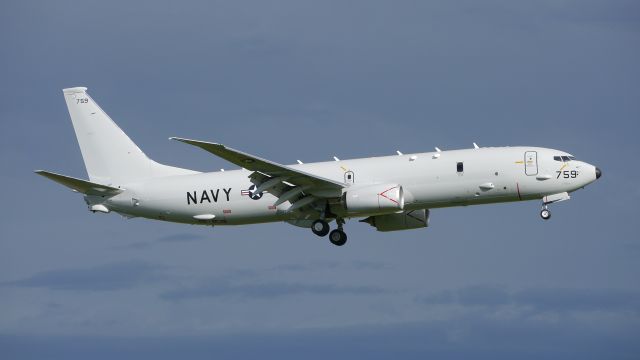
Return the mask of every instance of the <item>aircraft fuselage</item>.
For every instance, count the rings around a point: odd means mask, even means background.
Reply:
[[[570,156],[564,152],[546,148],[526,147],[491,147],[489,148],[469,149],[300,164],[289,166],[303,171],[348,184],[346,188],[391,183],[402,185],[404,192],[404,210],[426,209],[539,199],[548,195],[575,191],[596,180],[596,167],[578,160],[558,161],[553,157]],[[122,214],[183,223],[225,225],[259,223],[294,219],[293,215],[286,210],[292,205],[288,202],[274,206],[278,198],[267,191],[258,194],[253,191],[257,187],[248,179],[252,171],[236,170],[182,175],[151,179],[143,182],[127,184],[124,192],[104,202],[107,207]],[[331,212],[345,218],[366,216],[375,214],[360,214],[351,217],[339,203],[332,203]],[[203,214],[213,214],[216,218],[204,220],[193,218]]]

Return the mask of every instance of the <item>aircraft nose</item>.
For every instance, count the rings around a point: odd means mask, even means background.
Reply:
[[[602,173],[601,169],[597,167],[595,169],[596,179],[599,179],[601,177]]]

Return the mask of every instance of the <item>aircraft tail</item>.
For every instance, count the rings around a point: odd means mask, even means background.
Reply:
[[[94,183],[109,185],[120,185],[158,177],[196,173],[195,171],[162,165],[148,158],[142,151],[111,119],[86,92],[87,88],[83,87],[62,89],[90,181]]]

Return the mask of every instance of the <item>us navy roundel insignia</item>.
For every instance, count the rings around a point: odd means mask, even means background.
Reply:
[[[256,188],[257,188],[255,184],[254,184],[246,190],[242,190],[241,193],[243,195],[248,195],[251,199],[256,200],[260,199],[263,195],[263,192],[257,193],[255,192]]]

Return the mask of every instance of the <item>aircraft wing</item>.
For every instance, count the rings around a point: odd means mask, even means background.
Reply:
[[[88,195],[105,196],[103,195],[111,196],[115,195],[125,190],[95,183],[76,178],[41,170],[37,170],[36,173],[60,184],[70,188],[75,191]]]
[[[343,183],[312,174],[299,170],[234,149],[225,146],[221,144],[181,138],[173,137],[170,139],[179,141],[199,147],[232,163],[249,170],[268,176],[268,179],[264,178],[262,185],[265,190],[285,181],[288,183],[308,189],[321,190],[340,190],[346,186]],[[256,174],[250,177],[257,178]],[[268,181],[272,181],[271,185]]]

